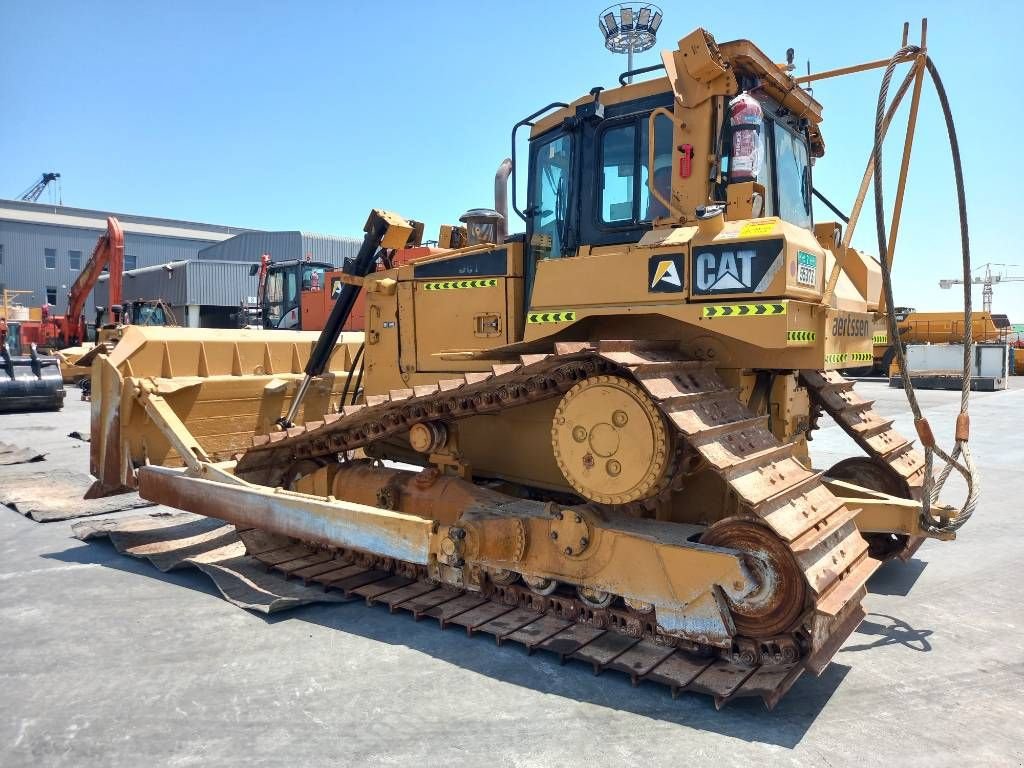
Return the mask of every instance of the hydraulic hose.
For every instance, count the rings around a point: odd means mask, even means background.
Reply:
[[[971,264],[968,221],[960,151],[954,123],[946,92],[938,71],[930,57],[925,56],[925,66],[937,94],[944,117],[953,162],[960,228],[964,291],[963,377],[960,410],[957,420],[954,448],[948,453],[937,445],[928,422],[923,415],[907,370],[905,351],[899,342],[888,250],[888,239],[885,222],[882,175],[882,149],[886,127],[886,106],[891,77],[898,64],[921,54],[921,47],[909,45],[897,51],[890,60],[884,74],[878,98],[872,154],[874,165],[873,181],[879,257],[888,312],[887,319],[889,338],[896,340],[894,344],[904,389],[925,454],[925,475],[922,493],[921,526],[931,533],[949,533],[959,530],[974,514],[980,489],[980,478],[969,447],[969,423],[968,410],[971,385],[973,347],[972,328]],[[947,479],[954,469],[962,475],[967,485],[966,498],[955,519],[934,516],[932,510]],[[934,462],[936,455],[944,464],[938,476],[934,476]]]

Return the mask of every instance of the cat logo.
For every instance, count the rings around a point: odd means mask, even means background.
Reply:
[[[660,254],[649,258],[648,265],[648,284],[650,292],[682,292],[684,287],[683,282],[683,254]]]
[[[693,251],[692,276],[692,293],[700,295],[709,295],[733,293],[763,293],[768,290],[775,275],[782,266],[784,246],[783,240],[771,240],[760,242],[746,242],[739,246],[732,244],[713,244],[695,247]]]

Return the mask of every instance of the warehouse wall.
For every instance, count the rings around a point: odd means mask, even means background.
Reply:
[[[70,268],[69,251],[80,251],[82,267],[91,254],[102,231],[84,228],[16,222],[0,220],[0,247],[2,251],[2,263],[0,267],[0,285],[9,289],[32,290],[33,294],[18,297],[19,302],[27,306],[39,306],[47,301],[47,287],[56,289],[56,313],[63,314],[67,307],[67,293],[80,272]],[[126,263],[131,264],[129,257],[134,257],[138,267],[196,258],[199,251],[209,245],[209,241],[181,239],[125,232]],[[55,250],[55,267],[51,269],[45,267],[45,251],[48,247]],[[86,312],[87,317],[92,317],[94,302],[90,299]]]
[[[214,306],[227,307],[237,310],[241,302],[247,297],[255,295],[257,289],[258,277],[249,275],[250,263],[226,261],[198,260],[187,264],[187,303],[203,306]]]
[[[186,324],[188,306],[198,307],[201,324],[205,327],[233,327],[233,322],[228,320],[229,315],[237,312],[242,301],[256,294],[258,278],[249,274],[250,264],[236,261],[193,260],[175,262],[126,272],[123,279],[123,301],[161,298],[173,307],[179,324]],[[108,276],[102,276],[95,290],[96,304],[108,306],[109,286]],[[93,316],[87,314],[87,321],[92,322]]]
[[[122,283],[122,297],[124,301],[140,299],[154,299],[161,298],[172,306],[187,305],[187,285],[186,266],[188,262],[182,259],[167,264],[126,271]],[[94,294],[96,304],[109,307],[109,277],[104,275],[97,284]],[[87,320],[92,321],[92,316],[87,314]]]

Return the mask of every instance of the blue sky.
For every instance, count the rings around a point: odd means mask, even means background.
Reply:
[[[268,229],[293,229],[359,235],[369,207],[384,207],[427,222],[429,233],[472,207],[491,204],[494,169],[508,153],[510,128],[517,120],[552,100],[570,101],[597,85],[612,86],[626,59],[604,51],[595,21],[601,3],[528,0],[513,3],[195,2],[0,2],[0,197],[17,197],[44,169],[62,172],[63,200],[70,205]],[[1016,162],[1022,153],[1011,137],[1024,126],[1021,94],[1013,92],[1023,12],[1011,2],[863,2],[808,6],[755,3],[736,12],[737,4],[666,3],[658,47],[667,49],[696,26],[704,26],[721,41],[746,36],[779,61],[792,46],[800,66],[820,70],[888,56],[899,46],[902,21],[929,17],[929,49],[944,78],[956,117],[966,172],[974,260],[1021,264],[1006,271],[1024,275]],[[934,93],[926,89],[896,263],[897,302],[925,309],[955,308],[959,294],[938,289],[938,279],[960,274],[958,232],[948,147]],[[824,104],[826,155],[815,167],[815,185],[844,209],[850,208],[869,152],[880,72],[876,71],[818,84],[814,94]],[[997,285],[994,308],[1024,323],[1024,283]],[[873,219],[863,219],[853,243],[875,253]],[[898,156],[886,157],[893,190]],[[653,51],[638,58],[637,66],[657,63]]]

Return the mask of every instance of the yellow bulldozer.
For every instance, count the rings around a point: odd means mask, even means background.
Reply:
[[[506,233],[508,173],[498,172],[495,208],[467,213],[469,244],[372,273],[379,250],[405,247],[412,227],[397,214],[374,209],[359,252],[323,333],[129,327],[111,353],[94,361],[91,457],[95,496],[136,487],[145,499],[233,522],[253,556],[284,574],[466,628],[669,686],[726,699],[758,695],[771,707],[806,669],[820,673],[864,616],[865,582],[884,559],[910,556],[925,538],[950,539],[972,511],[933,504],[932,463],[855,392],[839,371],[872,360],[872,321],[885,310],[887,252],[876,261],[848,245],[853,226],[812,220],[812,163],[824,155],[821,106],[790,71],[745,39],[721,44],[699,28],[662,55],[662,71],[647,79],[549,105],[519,122],[513,131],[512,206],[526,224],[522,236]],[[807,443],[822,413],[830,415],[864,452],[824,472],[814,467]],[[908,45],[892,59],[822,75],[912,64],[891,110],[931,65],[923,46]],[[361,289],[367,299],[365,333],[340,331]],[[514,137],[528,128],[529,155],[517,163]],[[528,197],[519,209],[514,174],[526,172]],[[928,451],[933,443],[923,418],[917,425]],[[878,160],[868,165],[856,213]]]

